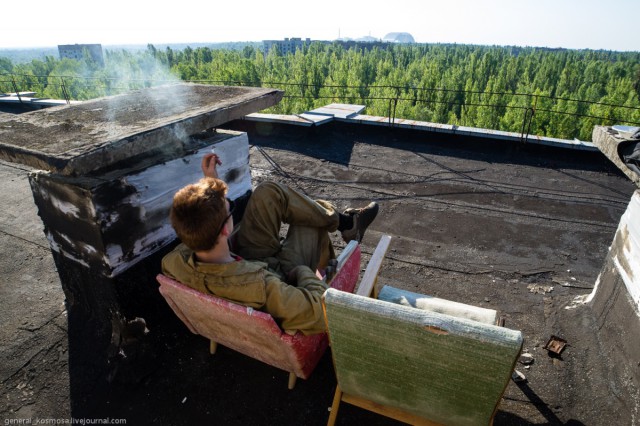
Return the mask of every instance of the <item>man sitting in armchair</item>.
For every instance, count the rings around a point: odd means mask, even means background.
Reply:
[[[233,224],[234,203],[226,198],[227,184],[218,178],[216,167],[222,164],[217,154],[208,154],[203,157],[201,166],[205,177],[196,183],[185,186],[175,194],[170,214],[171,223],[182,243],[162,259],[162,273],[205,294],[210,294],[269,313],[286,332],[294,333],[299,330],[306,335],[326,331],[320,298],[328,286],[315,272],[324,269],[335,256],[329,236],[329,232],[340,231],[345,243],[352,240],[361,241],[367,228],[376,217],[379,207],[375,201],[360,209],[349,208],[340,214],[331,203],[321,200],[315,201],[284,185],[273,182],[263,182],[255,188],[249,199],[240,224]],[[282,223],[290,224],[287,236],[282,242],[279,235]]]

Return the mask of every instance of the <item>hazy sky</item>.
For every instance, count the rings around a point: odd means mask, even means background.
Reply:
[[[0,28],[0,48],[55,46],[59,44],[98,43],[103,45],[124,44],[243,41],[297,37],[321,40],[331,40],[341,37],[359,38],[367,34],[380,39],[390,32],[409,32],[418,43],[447,43],[534,46],[640,51],[640,35],[637,24],[640,17],[640,0],[421,0],[366,1],[348,0],[293,1],[285,0],[238,1],[228,0],[207,1],[183,0],[170,2],[131,0],[112,0],[100,2],[73,0],[32,0],[27,2],[12,0],[2,2]]]

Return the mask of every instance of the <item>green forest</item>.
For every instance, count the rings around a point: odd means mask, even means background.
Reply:
[[[365,114],[492,129],[567,139],[591,140],[593,125],[626,124],[640,126],[640,52],[628,52],[440,44],[389,44],[385,46],[360,44],[348,48],[340,43],[314,42],[293,54],[282,55],[274,48],[267,55],[253,44],[236,49],[214,49],[207,47],[176,49],[156,49],[152,44],[142,51],[105,50],[104,66],[94,62],[85,54],[85,60],[56,59],[52,56],[15,64],[9,59],[0,57],[0,92],[33,91],[40,97],[84,100],[177,81],[217,84],[273,87],[286,91],[283,100],[267,112],[283,114],[299,113],[334,102],[366,105]]]

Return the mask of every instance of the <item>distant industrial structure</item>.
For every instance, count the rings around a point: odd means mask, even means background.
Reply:
[[[383,42],[402,43],[416,43],[412,35],[406,32],[391,32],[386,35],[382,40]]]
[[[273,47],[277,47],[280,54],[287,55],[288,53],[295,54],[296,50],[301,49],[306,45],[316,42],[328,44],[331,43],[338,43],[344,45],[345,48],[357,47],[361,47],[368,50],[375,46],[382,47],[389,43],[416,43],[413,37],[410,33],[404,32],[392,32],[385,35],[383,39],[379,39],[369,36],[354,40],[352,39],[340,39],[333,41],[304,39],[300,38],[286,38],[283,40],[263,40],[263,50],[265,57]]]
[[[101,44],[75,44],[73,45],[58,45],[58,49],[59,55],[61,59],[65,58],[77,60],[82,60],[84,57],[86,51],[91,58],[96,62],[104,66],[104,61],[102,48]]]

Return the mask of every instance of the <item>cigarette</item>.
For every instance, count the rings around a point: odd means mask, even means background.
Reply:
[[[216,154],[215,149],[216,148],[211,148],[211,152],[212,154]]]

